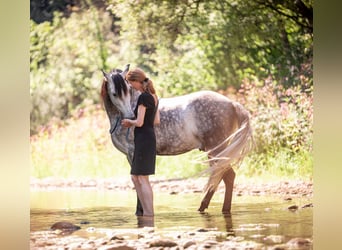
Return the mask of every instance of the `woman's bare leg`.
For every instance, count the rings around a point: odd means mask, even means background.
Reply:
[[[142,205],[143,209],[143,216],[154,216],[153,199],[153,191],[151,185],[149,181],[149,176],[137,175],[132,175],[132,180],[135,186],[137,194]]]

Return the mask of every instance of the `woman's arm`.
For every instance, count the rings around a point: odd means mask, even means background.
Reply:
[[[160,114],[159,109],[158,107],[159,103],[157,95],[153,94],[155,95],[153,95],[155,103],[157,109],[155,115],[154,121],[154,125],[156,125],[160,124]]]
[[[123,119],[122,121],[122,125],[125,127],[129,127],[134,126],[139,127],[143,126],[144,122],[144,118],[146,111],[146,107],[144,105],[140,105],[138,106],[137,119],[133,120],[127,119]]]
[[[155,115],[154,121],[154,125],[156,125],[160,124],[160,112],[158,108],[157,109]]]

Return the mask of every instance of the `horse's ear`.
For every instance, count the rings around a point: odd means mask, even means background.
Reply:
[[[103,69],[102,69],[101,70],[103,74],[105,78],[107,74]]]
[[[129,70],[130,64],[127,64],[124,69],[124,72]]]
[[[130,64],[127,64],[124,69],[124,70],[121,74],[123,77],[124,79],[126,75],[129,70]]]

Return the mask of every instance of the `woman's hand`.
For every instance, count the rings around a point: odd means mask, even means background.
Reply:
[[[124,127],[128,128],[132,126],[131,120],[129,119],[123,119],[121,123],[123,127]]]

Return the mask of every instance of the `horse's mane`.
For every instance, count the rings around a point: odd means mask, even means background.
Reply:
[[[102,82],[101,91],[100,95],[101,94],[102,101],[104,102],[108,99],[107,86],[107,80],[104,78]]]
[[[114,82],[115,91],[120,98],[122,97],[123,93],[126,95],[128,91],[127,85],[126,84],[123,78],[120,74],[123,71],[119,69],[113,69],[109,74],[112,79],[113,84]],[[103,101],[106,101],[108,97],[107,86],[108,82],[106,78],[103,78],[101,89],[101,96]]]

